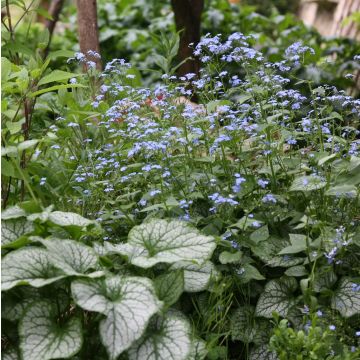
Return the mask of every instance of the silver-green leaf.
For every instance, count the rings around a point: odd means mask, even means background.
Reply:
[[[204,236],[196,229],[192,227],[185,222],[174,220],[171,221],[155,219],[151,221],[135,227],[130,231],[127,244],[112,245],[108,244],[108,250],[127,256],[132,264],[143,268],[149,268],[158,263],[173,263],[179,261],[192,261],[197,263],[201,263],[210,258],[216,246],[214,237],[208,236]]]
[[[267,342],[270,332],[271,334],[270,324],[267,320],[260,318],[255,318],[255,307],[250,305],[246,305],[238,308],[232,313],[230,320],[230,327],[231,335],[233,340],[239,340],[245,343],[251,343],[253,342],[259,344]]]
[[[263,344],[252,349],[250,352],[249,360],[278,360],[278,358],[275,352],[271,352],[268,348],[268,346],[267,344]]]
[[[191,350],[190,327],[188,322],[184,317],[173,314],[168,314],[165,318],[159,317],[154,320],[148,329],[147,334],[132,346],[129,350],[129,360],[187,360]]]
[[[48,240],[41,240],[42,243],[48,250],[50,258],[54,265],[63,271],[66,275],[82,275],[86,274],[91,270],[97,268],[98,262],[97,256],[92,248],[76,241],[64,239],[50,239]],[[98,274],[101,275],[100,271]]]
[[[21,236],[30,233],[35,229],[32,223],[28,221],[24,218],[19,218],[21,219],[7,220],[1,222],[1,245],[6,245],[11,243],[17,240]]]
[[[281,316],[286,318],[287,314],[291,307],[295,305],[295,300],[293,294],[297,287],[297,282],[294,278],[290,277],[282,277],[284,278],[269,281],[266,285],[264,291],[261,295],[257,303],[256,308],[256,315],[261,316],[267,318],[272,318],[272,313],[277,312]]]
[[[120,354],[131,346],[133,342],[141,337],[151,317],[161,309],[162,303],[157,298],[152,283],[149,279],[137,277],[127,277],[116,276],[104,279],[84,279],[74,281],[71,286],[73,296],[76,303],[85,310],[98,312],[103,314],[107,317],[100,321],[100,334],[101,340],[106,348],[111,360],[115,360]]]
[[[82,329],[80,319],[74,317],[67,321],[61,325],[56,321],[59,316],[56,312],[53,304],[46,301],[38,301],[26,309],[23,317],[20,322],[19,328],[20,342],[20,347],[23,359],[30,360],[45,360],[63,358],[68,358],[76,354],[81,349],[82,343]]]
[[[3,220],[16,219],[14,218],[24,217],[26,216],[26,212],[23,209],[16,205],[17,206],[10,207],[1,212],[1,219]]]
[[[309,191],[318,190],[325,187],[326,185],[326,181],[317,176],[303,176],[295,179],[292,184],[289,190],[292,191]]]
[[[208,352],[206,348],[206,342],[201,339],[193,339],[191,345],[190,353],[187,359],[188,360],[204,360]]]
[[[360,314],[360,282],[352,280],[349,278],[342,278],[340,283],[331,300],[331,307],[336,310],[338,310],[343,317],[350,317],[356,314]]]
[[[66,275],[54,266],[50,259],[48,251],[44,249],[35,247],[24,248],[11,252],[4,257],[1,264],[2,272],[2,290],[8,290],[18,285],[30,285],[34,287],[41,287],[49,284],[62,278]]]
[[[184,269],[184,290],[187,292],[198,292],[206,290],[208,288],[211,278],[217,276],[218,272],[212,262],[208,261],[200,265],[196,264],[186,261],[182,261],[176,263],[172,265],[170,269],[174,270],[177,269]]]
[[[70,226],[85,227],[89,225],[94,223],[94,221],[92,220],[87,219],[78,214],[70,212],[67,212],[55,211],[49,214],[49,220],[55,224],[66,227],[66,226]]]

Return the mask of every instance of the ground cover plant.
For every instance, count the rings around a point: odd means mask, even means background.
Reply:
[[[192,73],[177,79],[174,70],[178,41],[175,35],[163,47],[165,57],[159,63],[163,73],[150,87],[143,87],[138,69],[122,59],[112,59],[100,73],[89,58],[101,55],[77,53],[65,61],[62,52],[43,57],[39,53],[21,62],[17,53],[2,59],[3,118],[2,143],[2,178],[3,196],[2,229],[2,293],[3,359],[164,359],[185,360],[200,359],[301,360],[316,359],[357,360],[360,355],[360,189],[360,147],[359,132],[360,100],[347,95],[345,91],[300,75],[307,69],[319,67],[318,51],[299,41],[286,47],[279,58],[270,60],[266,49],[259,51],[258,38],[236,32],[225,36],[207,34],[193,50],[203,64],[200,79]],[[63,62],[63,70],[53,69],[54,60]],[[360,55],[347,60],[359,65]],[[198,103],[188,100],[195,92]]]

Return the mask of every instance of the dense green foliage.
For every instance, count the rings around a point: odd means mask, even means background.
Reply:
[[[206,35],[193,51],[203,63],[200,80],[191,74],[179,79],[175,75],[178,40],[167,7],[152,7],[141,0],[109,5],[100,2],[100,28],[111,30],[106,16],[115,16],[127,32],[136,24],[149,25],[140,8],[155,12],[148,18],[164,32],[151,35],[145,30],[123,49],[125,33],[114,33],[102,41],[105,57],[118,52],[133,60],[133,65],[122,59],[111,59],[100,74],[85,54],[77,53],[68,60],[68,51],[58,49],[55,34],[54,49],[45,59],[42,52],[48,39],[31,26],[28,35],[20,24],[14,38],[3,36],[4,50],[2,61],[2,177],[3,199],[2,226],[2,314],[4,359],[149,359],[198,360],[203,359],[290,360],[331,359],[357,360],[360,355],[360,126],[360,101],[341,90],[353,85],[351,72],[360,67],[360,56],[355,56],[359,45],[346,40],[325,40],[290,17],[275,14],[268,20],[247,7],[231,7],[221,0],[204,12],[204,29],[210,28],[216,11],[225,17],[214,28],[225,35]],[[332,45],[342,44],[333,50],[341,55],[326,63]],[[71,48],[75,40],[71,31],[63,39]],[[196,92],[198,104],[186,99]]]

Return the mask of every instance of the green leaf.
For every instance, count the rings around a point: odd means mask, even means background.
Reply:
[[[49,214],[49,220],[55,224],[59,225],[64,227],[69,226],[85,227],[91,224],[94,224],[94,221],[92,220],[87,219],[77,214],[72,212],[67,212],[55,211]]]
[[[6,209],[1,212],[1,219],[4,220],[13,219],[26,216],[26,212],[23,209],[16,205],[16,206],[11,207]]]
[[[160,310],[162,303],[157,298],[152,284],[149,279],[138,277],[127,277],[116,276],[104,279],[85,279],[73,281],[71,285],[72,294],[76,303],[85,310],[98,312],[103,314],[107,317],[100,321],[100,334],[101,340],[107,351],[111,360],[115,360],[120,354],[131,346],[133,342],[141,337],[151,317]]]
[[[1,221],[1,246],[6,245],[16,240],[21,236],[30,233],[34,230],[34,227],[32,223],[23,218],[19,218],[21,219]]]
[[[184,272],[181,270],[177,270],[169,273],[161,275],[155,279],[154,283],[156,290],[159,299],[165,302],[168,307],[175,303],[179,298],[184,290]]]
[[[255,307],[250,305],[246,305],[240,307],[235,310],[231,316],[230,321],[230,329],[232,340],[236,341],[239,340],[245,343],[261,343],[265,342],[269,335],[270,331],[270,325],[267,320],[261,319],[255,317]]]
[[[290,254],[295,254],[306,250],[307,248],[306,236],[305,235],[297,234],[289,234],[290,240],[291,245],[286,247],[283,249],[278,253],[279,255]]]
[[[267,240],[269,238],[269,234],[268,227],[269,226],[265,225],[252,232],[249,239],[256,243]]]
[[[64,277],[64,275],[60,270],[56,269],[51,261],[47,250],[35,247],[28,248],[24,248],[11,252],[4,257],[1,264],[2,272],[2,291],[8,290],[18,285],[30,285],[34,287],[41,287],[56,281]]]
[[[66,80],[76,77],[81,76],[81,74],[72,73],[59,70],[55,70],[50,73],[50,74],[45,76],[40,80],[38,84],[39,86],[42,85],[52,82],[57,82]]]
[[[240,279],[243,284],[247,283],[252,280],[265,280],[265,277],[259,272],[257,268],[250,264],[244,264],[238,273],[238,275]]]
[[[144,268],[149,268],[158,263],[172,263],[185,260],[201,263],[210,258],[216,246],[215,239],[210,236],[204,236],[196,229],[190,226],[185,222],[174,220],[170,221],[154,219],[147,223],[134,227],[130,232],[128,236],[128,243],[115,245],[106,244],[109,251],[128,256],[131,264]]]
[[[47,360],[61,358],[68,358],[80,351],[83,342],[82,335],[82,328],[80,319],[73,317],[60,325],[58,321],[59,315],[55,309],[54,305],[46,301],[37,301],[25,311],[24,315],[20,322],[19,328],[20,342],[20,347],[23,359],[30,360]]]
[[[87,86],[80,84],[62,84],[64,85],[59,85],[53,86],[43,89],[33,92],[29,94],[29,97],[35,97],[42,94],[62,89],[77,88],[83,88]]]
[[[216,271],[215,267],[212,262],[208,261],[200,265],[189,262],[183,261],[175,263],[171,266],[170,270],[183,269],[184,271],[184,290],[187,292],[198,292],[206,290],[208,288],[210,281],[212,277],[217,276],[218,272]]]
[[[292,191],[309,191],[318,190],[325,187],[327,182],[323,180],[319,177],[315,176],[301,176],[303,177],[296,178],[293,182],[289,190]]]
[[[57,50],[59,51],[50,52],[50,53],[47,59],[51,59],[52,60],[57,58],[58,57],[64,57],[68,58],[73,56],[74,54],[74,52],[69,50]]]
[[[306,269],[303,265],[299,265],[297,266],[291,267],[289,268],[285,271],[285,275],[289,276],[300,277],[308,275],[308,271]]]
[[[240,251],[233,253],[227,251],[223,251],[219,256],[219,260],[221,264],[239,263],[241,261],[243,253]]]
[[[48,250],[51,261],[54,265],[68,275],[82,275],[86,274],[91,270],[97,268],[98,264],[97,256],[92,248],[76,241],[63,239],[50,239],[40,241]],[[88,276],[98,276],[104,274],[101,272],[90,274]]]
[[[355,281],[349,278],[342,278],[338,287],[333,296],[331,300],[331,307],[336,310],[338,310],[343,317],[350,317],[356,314],[360,314],[360,300],[359,281]]]
[[[282,277],[284,278],[269,281],[266,285],[264,291],[261,295],[256,306],[256,316],[262,316],[266,318],[272,318],[272,313],[277,312],[281,317],[286,317],[288,312],[292,306],[294,306],[296,302],[293,296],[293,292],[297,289],[297,282],[294,278],[290,277]]]
[[[184,317],[173,314],[168,314],[165,318],[160,317],[156,318],[150,325],[146,335],[136,343],[129,350],[129,360],[187,360],[191,350],[190,329],[189,323],[187,321]]]

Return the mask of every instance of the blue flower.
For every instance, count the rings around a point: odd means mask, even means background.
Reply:
[[[273,204],[277,203],[277,201],[275,197],[273,197],[275,196],[271,194],[267,194],[262,198],[262,202],[267,203],[273,203]]]

